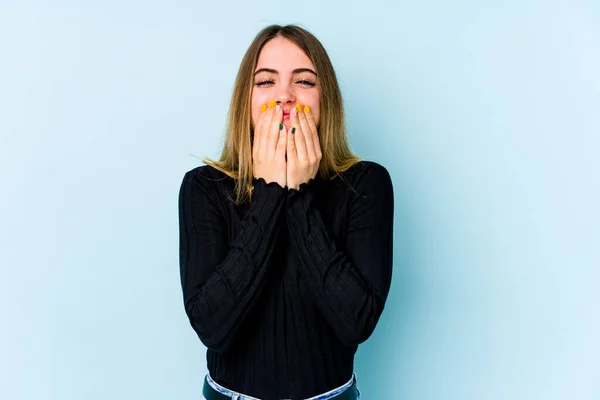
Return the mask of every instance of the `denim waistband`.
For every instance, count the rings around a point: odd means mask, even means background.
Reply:
[[[206,374],[206,379],[209,385],[218,392],[231,397],[238,400],[262,400],[257,398],[233,391],[224,387],[220,385],[211,378],[210,374]],[[352,386],[356,379],[355,373],[353,373],[349,381],[343,385],[333,389],[327,392],[320,394],[316,396],[305,399],[306,400],[326,400],[338,395],[346,390]]]

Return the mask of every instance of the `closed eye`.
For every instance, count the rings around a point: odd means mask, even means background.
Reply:
[[[263,81],[256,82],[255,85],[258,86],[263,87],[275,83],[271,80],[261,80]]]
[[[303,79],[300,80],[296,82],[298,83],[305,86],[314,87],[315,85],[315,83],[311,81]]]
[[[313,82],[312,81],[304,79],[300,80],[296,81],[296,83],[305,86],[309,87],[313,87],[317,84]],[[262,80],[255,83],[256,86],[262,87],[266,87],[271,85],[275,82],[271,80],[266,79],[268,80]]]

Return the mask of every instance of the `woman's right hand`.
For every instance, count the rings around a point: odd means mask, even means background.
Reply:
[[[283,118],[283,112],[280,106],[276,105],[275,101],[271,101],[268,106],[263,105],[254,130],[253,155],[253,169],[254,177],[259,178],[263,178],[267,183],[276,182],[282,187],[286,187],[287,181],[286,148],[287,142],[286,133],[286,127],[282,124]]]

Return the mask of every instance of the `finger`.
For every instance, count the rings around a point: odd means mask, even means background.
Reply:
[[[268,131],[267,140],[267,153],[269,160],[274,158],[276,149],[279,138],[280,132],[283,128],[282,119],[283,121],[283,112],[281,106],[277,105],[273,111],[273,117]]]
[[[298,163],[298,159],[297,150],[295,142],[295,133],[297,129],[293,125],[289,131],[286,138],[286,151],[288,166],[288,171],[290,166],[294,166]],[[290,119],[292,118],[293,110],[290,113]]]
[[[264,155],[268,153],[268,133],[272,124],[274,116],[275,101],[271,100],[269,103],[267,110],[266,108],[264,119],[262,123],[261,130],[258,134],[261,135],[260,149],[259,150],[260,154]]]
[[[315,151],[318,158],[320,160],[322,156],[319,136],[315,121],[314,122],[314,117],[310,108],[308,105],[305,105],[304,110],[304,114],[309,125],[314,146]]]
[[[262,125],[265,117],[267,106],[266,104],[263,104],[260,109],[259,115],[254,129],[253,148],[253,158],[256,158],[258,155],[258,150],[260,147],[261,136],[260,134]]]
[[[299,122],[302,128],[302,132],[304,139],[306,147],[306,158],[309,163],[312,164],[316,163],[317,159],[316,152],[314,146],[314,141],[312,131],[307,120],[305,112],[307,106],[305,106],[302,111],[298,113]]]
[[[280,129],[279,134],[278,140],[277,144],[275,157],[278,159],[285,159],[286,153],[287,140],[288,132],[284,125],[282,123],[282,129]]]
[[[299,121],[299,113],[298,109],[302,110],[301,105],[297,104],[296,108],[292,109],[290,113],[292,125],[292,130],[294,138],[295,145],[298,161],[305,163],[307,159],[307,153],[306,142],[303,134],[301,125]]]

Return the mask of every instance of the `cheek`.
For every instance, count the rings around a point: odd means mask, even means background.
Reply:
[[[315,123],[316,126],[319,127],[320,119],[320,109],[318,101],[317,101],[314,107],[311,108],[311,109]]]
[[[318,127],[319,126],[320,118],[320,106],[319,95],[316,95],[307,102],[310,106],[311,104],[311,109],[315,123]]]
[[[316,96],[306,96],[302,98],[298,97],[297,102],[304,105],[308,105],[310,106],[312,115],[316,125],[318,126],[319,125],[320,117],[320,105],[319,98]]]
[[[256,124],[258,118],[258,114],[259,110],[254,107],[254,105],[252,105],[251,114],[251,122],[252,128],[254,128]]]
[[[252,127],[254,127],[258,118],[260,112],[260,108],[262,104],[254,99],[253,98],[251,105],[251,113]]]
[[[253,92],[251,99],[251,108],[252,124],[254,128],[260,114],[260,109],[263,104],[267,104],[271,99],[267,93],[261,93]]]

